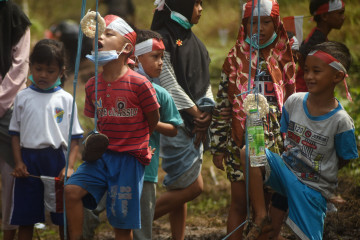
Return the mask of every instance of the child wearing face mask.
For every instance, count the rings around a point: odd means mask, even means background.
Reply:
[[[343,0],[311,0],[309,6],[310,13],[316,23],[316,27],[313,28],[305,40],[302,42],[299,50],[300,54],[299,61],[299,68],[296,74],[296,92],[305,92],[308,90],[304,80],[304,76],[303,67],[305,59],[311,48],[317,44],[322,43],[328,41],[327,37],[332,29],[341,29],[345,19],[345,4]]]
[[[135,47],[136,67],[136,71],[142,75],[147,77],[152,83],[156,91],[156,95],[160,106],[160,119],[152,135],[151,134],[149,145],[155,150],[150,164],[145,167],[145,173],[143,189],[141,199],[141,221],[142,225],[141,229],[134,230],[134,240],[152,240],[152,224],[155,210],[156,194],[156,187],[158,179],[158,174],[160,147],[160,134],[170,137],[173,137],[177,135],[177,127],[183,122],[174,102],[171,96],[165,89],[158,85],[159,81],[158,77],[160,75],[163,63],[163,55],[165,48],[160,34],[150,30],[139,30],[137,33],[137,43]]]
[[[213,162],[217,168],[227,172],[227,176],[231,183],[231,203],[229,211],[227,231],[230,233],[246,219],[246,202],[244,170],[240,157],[240,151],[245,143],[245,129],[246,115],[244,111],[243,102],[247,94],[240,95],[248,90],[248,81],[251,80],[251,88],[257,87],[259,93],[265,96],[270,106],[270,113],[263,119],[265,136],[265,143],[267,147],[278,153],[282,152],[283,141],[280,131],[280,119],[283,102],[295,91],[295,67],[287,34],[280,19],[278,3],[274,0],[262,0],[260,6],[254,6],[253,30],[251,34],[251,18],[252,0],[243,5],[242,23],[235,46],[231,49],[224,63],[219,88],[216,99],[216,104],[213,114],[213,121],[210,127],[212,135],[211,151],[213,155]],[[258,216],[255,211],[253,226],[260,226],[267,216]],[[229,239],[241,239],[243,228],[230,235]],[[258,24],[260,27],[259,44],[256,40],[252,40],[253,46],[250,46],[250,38],[258,32]],[[258,67],[262,73],[256,87],[254,78]],[[222,114],[231,108],[231,117],[230,121],[223,118]],[[260,8],[260,23],[258,23],[258,8]],[[250,64],[250,47],[253,48]],[[251,76],[249,76],[249,65],[251,65]],[[256,184],[255,182],[249,182],[249,185]],[[284,206],[285,211],[288,206]],[[263,189],[262,184],[259,188]]]
[[[71,145],[67,146],[72,109],[73,97],[59,86],[65,69],[65,51],[62,43],[54,40],[44,39],[36,44],[30,57],[31,85],[17,94],[14,104],[14,109],[9,128],[9,132],[12,137],[12,145],[15,163],[15,167],[12,175],[16,177],[14,191],[14,202],[11,223],[19,226],[19,239],[32,239],[34,223],[45,222],[44,199],[44,186],[39,176],[59,177],[59,181],[63,181],[65,176],[65,152],[70,150],[67,178],[74,172],[74,165],[79,147],[79,139],[82,138],[83,131],[78,121],[76,107],[74,113]],[[63,213],[51,213],[52,222],[59,226],[60,236],[63,240]]]
[[[114,15],[108,15],[103,18],[106,23],[106,29],[94,44],[98,44],[99,56],[99,62],[103,67],[103,72],[98,75],[97,98],[95,100],[95,77],[91,78],[85,85],[86,96],[84,114],[89,117],[93,117],[97,108],[97,130],[108,137],[109,143],[106,152],[95,161],[87,161],[80,165],[76,172],[66,183],[65,190],[66,207],[70,239],[79,239],[82,233],[83,219],[83,206],[94,210],[106,192],[106,203],[107,217],[115,232],[115,239],[132,239],[132,230],[141,228],[140,205],[140,199],[144,178],[144,167],[150,163],[152,153],[149,148],[149,138],[159,120],[159,105],[156,98],[156,93],[150,81],[143,76],[130,69],[126,63],[134,48],[136,41],[136,32],[121,18]]]

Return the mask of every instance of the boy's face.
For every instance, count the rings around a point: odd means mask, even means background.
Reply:
[[[345,8],[344,8],[342,9],[341,9],[327,13],[326,12],[327,16],[326,21],[329,26],[334,29],[341,29],[342,26],[344,22],[345,18]]]
[[[197,24],[199,22],[203,8],[202,7],[202,0],[196,0],[194,5],[191,21],[189,21],[193,24]]]
[[[155,78],[159,77],[162,69],[163,61],[164,50],[156,50],[149,52],[138,57],[138,58],[142,65],[146,74],[150,76],[148,77]]]
[[[269,16],[261,16],[260,19],[260,30],[259,43],[262,44],[266,43],[273,35],[275,29],[272,18]],[[254,17],[253,20],[253,29],[252,34],[249,34],[251,29],[251,22],[250,17],[248,20],[246,26],[246,31],[248,36],[251,37],[251,35],[256,34],[257,34],[258,30],[257,31],[258,25],[258,17]]]
[[[309,92],[313,94],[322,94],[328,91],[334,91],[334,88],[337,82],[336,73],[338,72],[332,67],[326,63],[315,56],[309,56],[309,54],[306,58],[304,68],[304,79]]]
[[[99,36],[98,41],[98,50],[101,51],[107,51],[111,50],[122,51],[126,42],[126,39],[117,32],[113,30],[109,29],[107,29]],[[95,49],[94,45],[93,44],[93,49]],[[95,43],[96,42],[92,43],[95,44]]]

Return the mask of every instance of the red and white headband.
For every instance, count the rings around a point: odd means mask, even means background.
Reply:
[[[260,16],[273,16],[271,17],[279,16],[279,5],[276,0],[261,0],[260,3]],[[251,17],[252,5],[252,1],[249,1],[243,5],[242,19],[246,18]],[[255,0],[254,2],[255,6],[253,12],[253,16],[258,16],[258,6],[259,8],[258,0]]]
[[[350,95],[346,81],[346,77],[348,77],[347,71],[345,67],[341,64],[342,63],[329,54],[320,50],[313,50],[315,51],[311,51],[308,55],[310,56],[314,56],[318,58],[329,65],[330,66],[339,71],[344,72],[345,75],[344,79],[344,83],[346,91],[347,99],[350,101],[352,101],[351,95]]]
[[[106,15],[104,18],[104,19],[106,23],[106,28],[109,29],[113,30],[117,32],[122,36],[126,38],[131,42],[134,47],[136,43],[136,35],[135,31],[131,28],[129,24],[121,18],[115,15]]]
[[[152,51],[159,50],[165,50],[165,47],[163,41],[155,38],[152,38],[140,43],[135,45],[135,51],[134,55],[137,56],[139,56],[148,53]]]
[[[334,11],[339,10],[344,8],[345,6],[344,2],[341,0],[329,0],[329,2],[322,5],[312,14],[315,15],[319,15],[325,13]]]

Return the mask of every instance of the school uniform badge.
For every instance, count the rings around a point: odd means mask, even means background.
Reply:
[[[53,116],[57,119],[56,120],[57,123],[61,123],[63,119],[64,114],[64,110],[61,108],[55,108],[55,116]]]

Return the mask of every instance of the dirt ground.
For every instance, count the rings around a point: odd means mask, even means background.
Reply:
[[[339,192],[347,202],[343,205],[338,207],[338,211],[336,212],[327,214],[324,231],[324,240],[351,240],[360,239],[360,188],[353,184],[352,179],[345,177],[339,178]],[[226,214],[210,218],[202,216],[191,216],[191,223],[186,225],[186,235],[185,239],[190,240],[222,240],[226,235]],[[153,233],[153,240],[171,240],[170,226],[165,216],[154,222]],[[98,240],[109,240],[114,239],[113,234],[109,227],[108,231],[104,229],[98,232],[95,239]],[[297,238],[285,224],[282,228],[281,234],[285,239],[294,240]],[[218,222],[220,226],[215,226],[210,223],[215,221]]]

